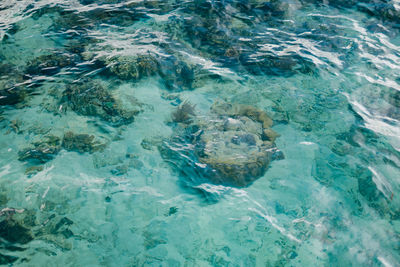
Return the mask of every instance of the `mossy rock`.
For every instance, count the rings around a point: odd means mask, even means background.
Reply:
[[[176,123],[172,137],[159,146],[161,154],[166,161],[171,162],[187,176],[197,176],[198,180],[192,184],[199,184],[206,181],[210,181],[215,184],[243,187],[247,186],[257,179],[263,176],[272,160],[283,158],[283,154],[279,151],[274,142],[279,135],[270,128],[273,122],[265,112],[251,106],[225,103],[215,103],[207,116],[196,116],[193,110],[187,107],[188,103],[184,103],[185,107],[179,107],[172,117]],[[186,115],[176,115],[186,110]]]

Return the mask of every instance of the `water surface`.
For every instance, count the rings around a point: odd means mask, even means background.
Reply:
[[[400,266],[400,84],[400,41],[399,34],[400,12],[397,1],[261,1],[255,0],[131,1],[105,0],[53,1],[9,0],[0,2],[0,236],[1,240],[0,263],[20,266]],[[221,140],[218,120],[242,118],[237,114],[221,118],[210,111],[218,102],[250,107],[269,115],[273,121],[272,130],[280,135],[273,143],[281,155],[270,162],[267,169],[244,186],[216,180],[199,156],[193,136],[208,125],[217,147],[225,142],[256,145],[252,138]],[[187,102],[193,109],[178,121],[174,112]],[[250,154],[238,151],[238,160]],[[232,157],[228,151],[221,156]]]

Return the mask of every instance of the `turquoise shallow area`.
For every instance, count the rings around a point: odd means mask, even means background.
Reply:
[[[79,0],[8,0],[0,2],[0,264],[17,266],[400,266],[400,5],[397,1],[227,0],[157,1]],[[196,153],[193,143],[187,142],[173,156],[161,149],[176,136],[182,137],[189,126],[173,117],[177,109],[189,103],[194,109],[187,115],[197,118],[206,125],[213,125],[215,118],[210,115],[210,108],[221,102],[255,108],[269,115],[273,121],[272,130],[280,135],[274,143],[283,156],[270,162],[267,169],[246,186],[218,183],[200,171],[206,164],[198,158],[187,157],[186,151]],[[244,150],[237,158],[248,157]]]

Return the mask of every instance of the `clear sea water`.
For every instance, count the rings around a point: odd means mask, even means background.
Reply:
[[[193,0],[189,1],[103,0],[1,0],[0,8],[0,264],[15,266],[400,266],[400,3],[396,0],[331,1]],[[272,161],[263,175],[245,187],[207,182],[193,169],[183,170],[179,167],[185,156],[177,157],[162,155],[160,147],[178,133],[172,115],[184,102],[193,105],[196,116],[211,124],[210,107],[217,102],[251,106],[268,114],[274,121],[272,129],[281,135],[274,142],[285,158]],[[68,145],[65,136],[70,132],[81,136]],[[58,138],[62,145],[51,146],[48,138]]]

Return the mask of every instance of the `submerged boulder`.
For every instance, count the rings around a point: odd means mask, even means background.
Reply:
[[[26,73],[33,75],[36,74],[42,74],[51,75],[56,73],[62,68],[70,66],[73,66],[78,59],[78,56],[65,53],[58,52],[54,52],[54,53],[42,55],[37,57],[27,63]]]
[[[100,59],[106,64],[109,71],[113,74],[118,76],[119,78],[127,80],[138,80],[144,77],[150,76],[158,73],[160,67],[158,62],[155,57],[150,55],[144,54],[143,55],[129,56],[116,56]]]
[[[95,137],[93,135],[83,134],[76,134],[72,132],[68,132],[64,134],[62,145],[65,150],[71,151],[75,151],[81,153],[87,152],[92,153],[98,151],[100,151],[104,149],[105,145],[97,141],[94,141]]]
[[[29,175],[33,175],[43,170],[43,166],[39,165],[53,160],[62,149],[69,151],[74,151],[80,153],[86,153],[84,152],[92,153],[103,150],[107,144],[102,143],[95,139],[95,136],[87,134],[77,134],[69,131],[64,134],[62,140],[59,136],[49,135],[45,136],[40,140],[34,142],[28,147],[21,149],[18,153],[18,160],[32,164],[34,164],[26,169],[25,174]]]
[[[56,136],[51,135],[45,136],[42,140],[35,142],[29,147],[23,149],[18,152],[18,159],[21,161],[28,161],[32,163],[45,163],[51,160],[58,154],[61,149],[61,145],[60,138]]]
[[[0,237],[8,242],[13,243],[25,244],[28,243],[33,240],[33,238],[31,234],[29,229],[25,227],[18,222],[10,218],[7,218],[0,222]]]
[[[99,83],[89,80],[83,80],[69,85],[63,93],[62,104],[65,104],[80,115],[91,116],[96,116],[116,126],[126,125],[134,121],[134,117],[140,112],[137,110],[128,110],[123,108],[121,103],[104,87]]]
[[[105,66],[109,74],[114,75],[121,79],[125,80],[138,81],[144,78],[156,75],[159,75],[169,90],[191,90],[194,79],[194,68],[181,59],[175,56],[171,55],[164,57],[157,57],[150,54],[138,54],[136,55],[121,55],[109,57],[100,57],[99,60]]]
[[[194,116],[194,108],[189,108],[186,101],[173,115],[173,119],[176,123],[172,137],[164,141],[160,148],[161,154],[166,161],[171,162],[187,176],[192,179],[193,185],[202,183],[203,181],[210,181],[215,184],[243,187],[247,186],[257,179],[264,175],[271,161],[283,158],[283,154],[278,150],[274,142],[279,135],[271,129],[272,121],[265,112],[254,107],[236,104],[220,103],[214,104],[207,116]]]
[[[29,92],[28,88],[25,86],[23,86],[24,80],[23,75],[16,70],[15,66],[8,64],[0,64],[0,106],[4,106],[15,105],[20,103],[24,101]]]
[[[58,214],[52,210],[49,211],[47,207],[50,202],[46,201],[42,203],[40,210],[28,209],[19,209],[7,207],[0,210],[0,241],[2,249],[2,253],[8,253],[6,254],[0,254],[0,264],[10,264],[17,261],[21,262],[29,260],[29,258],[19,258],[14,256],[16,251],[23,251],[29,248],[29,243],[35,241],[46,242],[63,250],[71,249],[72,244],[67,240],[74,236],[73,228],[74,226],[74,222],[63,214]],[[12,255],[7,255],[10,251]]]

